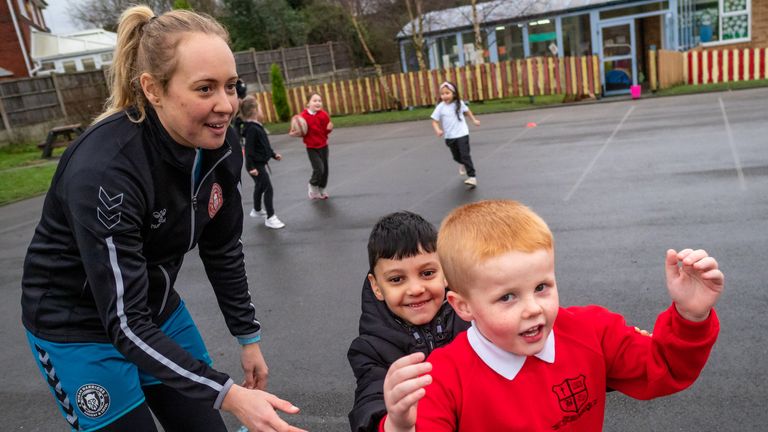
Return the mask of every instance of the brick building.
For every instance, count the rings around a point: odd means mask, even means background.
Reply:
[[[48,32],[42,12],[47,6],[46,0],[0,0],[0,79],[15,79],[29,77],[35,74],[35,66],[31,57],[31,37],[32,29],[44,32]]]

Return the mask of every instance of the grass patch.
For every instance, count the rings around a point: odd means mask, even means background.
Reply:
[[[372,113],[351,115],[333,115],[332,120],[336,128],[411,121],[427,120],[435,107],[419,107],[408,110],[376,112]],[[529,97],[520,97],[478,102],[474,102],[469,105],[474,114],[478,115],[529,109],[535,107],[557,104],[563,103],[564,95],[553,95],[551,96],[536,96],[532,103]],[[289,122],[267,124],[267,127],[272,134],[283,134],[288,132],[290,126]]]
[[[0,170],[0,206],[5,204],[44,193],[48,190],[53,175],[58,165],[54,163],[20,169]]]
[[[681,85],[658,91],[654,94],[662,96],[669,96],[690,94],[722,91],[747,89],[764,87],[768,87],[768,80],[761,80],[744,81],[697,85]]]
[[[6,204],[46,192],[49,186],[57,165],[56,160],[40,159],[41,151],[34,145],[26,145],[12,145],[0,147],[0,205]],[[66,149],[58,148],[53,150],[56,157]]]

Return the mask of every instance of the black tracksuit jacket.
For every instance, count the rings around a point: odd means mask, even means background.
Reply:
[[[393,362],[406,355],[417,352],[423,352],[426,356],[436,348],[447,344],[459,333],[469,328],[470,324],[458,317],[446,300],[433,320],[426,325],[415,327],[406,323],[391,312],[383,301],[379,301],[372,292],[370,284],[366,278],[362,291],[362,312],[359,324],[359,336],[353,340],[347,355],[357,381],[353,408],[348,415],[352,432],[378,431],[378,425],[386,411],[383,394],[383,384],[388,369]]]
[[[89,128],[62,156],[45,200],[42,215],[26,255],[22,285],[22,320],[25,327],[37,337],[54,342],[85,342],[112,343],[126,359],[188,397],[209,402],[217,409],[233,382],[230,377],[195,359],[158,329],[181,302],[174,285],[185,254],[196,246],[230,332],[236,337],[249,338],[257,336],[260,330],[248,289],[241,242],[243,214],[240,193],[242,154],[236,133],[230,128],[223,146],[214,150],[200,150],[178,145],[162,126],[153,110],[148,108],[147,118],[138,124],[129,120],[125,112],[117,113]],[[198,163],[200,168],[196,186],[193,173]]]
[[[242,134],[245,150],[245,165],[248,172],[269,162],[269,160],[275,158],[276,155],[270,144],[268,137],[264,128],[261,124],[251,121],[243,121]]]

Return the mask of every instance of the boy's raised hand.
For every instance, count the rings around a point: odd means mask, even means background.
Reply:
[[[712,308],[716,303],[724,288],[724,274],[719,270],[717,261],[703,250],[685,249],[679,252],[669,249],[666,255],[666,272],[668,291],[680,315],[687,320],[697,322],[707,319]]]
[[[384,396],[387,413],[384,428],[385,432],[398,432],[415,431],[417,408],[417,403],[426,393],[424,388],[432,382],[431,375],[426,375],[432,368],[431,364],[423,361],[425,357],[424,353],[418,352],[400,358],[391,365],[384,380]]]

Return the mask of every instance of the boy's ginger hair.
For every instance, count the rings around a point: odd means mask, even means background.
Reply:
[[[438,233],[437,252],[450,288],[460,294],[467,294],[466,289],[473,267],[490,258],[514,251],[530,253],[541,249],[553,250],[554,240],[551,232],[545,221],[528,207],[516,201],[510,200],[488,200],[469,204],[454,209],[443,221]]]

